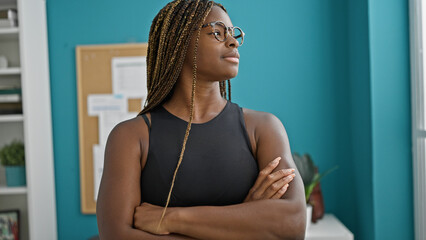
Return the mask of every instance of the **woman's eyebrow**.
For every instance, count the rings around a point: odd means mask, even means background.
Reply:
[[[203,23],[203,25],[208,24],[214,22],[219,22],[223,23],[226,27],[234,27],[233,24],[229,25],[224,22],[225,21],[217,20],[213,20],[211,21],[210,21]]]

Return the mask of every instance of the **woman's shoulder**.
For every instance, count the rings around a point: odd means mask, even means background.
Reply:
[[[115,126],[113,130],[120,131],[129,132],[137,130],[143,130],[145,123],[145,122],[142,116],[140,115],[138,115],[134,117],[120,122]]]
[[[267,139],[269,135],[275,132],[279,132],[283,130],[283,126],[280,120],[273,114],[268,112],[258,111],[246,108],[242,108],[246,130],[250,140],[250,143],[252,147],[254,156],[256,156],[258,144],[264,140],[262,139]]]
[[[111,130],[110,134],[110,138],[112,137],[125,138],[131,140],[135,140],[135,139],[139,140],[143,140],[146,135],[147,138],[148,134],[148,129],[147,125],[144,120],[140,115],[138,115],[130,119],[126,120],[125,120],[119,123]]]
[[[246,108],[242,108],[242,109],[246,123],[251,125],[256,128],[261,127],[266,127],[272,125],[270,124],[275,125],[279,123],[281,124],[281,121],[274,114],[267,112],[262,111],[258,111]]]
[[[149,130],[147,125],[142,117],[139,115],[130,119],[123,121],[119,123],[113,128],[108,137],[106,148],[106,153],[108,149],[122,153],[124,148],[126,153],[127,154],[133,153],[132,157],[133,156],[137,156],[137,160],[140,161],[141,166],[142,170],[146,162],[148,147],[149,149]]]

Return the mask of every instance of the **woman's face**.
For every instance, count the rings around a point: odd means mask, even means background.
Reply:
[[[197,79],[205,79],[209,81],[222,81],[233,78],[238,74],[239,58],[238,48],[239,46],[238,41],[229,35],[228,36],[225,41],[221,42],[217,40],[214,34],[212,34],[213,29],[210,25],[201,29],[198,46],[197,63]],[[214,6],[203,24],[219,21],[224,23],[228,27],[233,27],[232,23],[227,13],[221,8],[217,6]],[[192,69],[193,63],[193,57],[197,30],[191,40],[185,60],[185,67]]]

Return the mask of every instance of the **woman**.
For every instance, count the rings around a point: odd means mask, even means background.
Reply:
[[[154,19],[150,31],[147,61],[147,77],[148,95],[146,104],[138,117],[118,124],[110,134],[106,147],[104,171],[101,183],[97,205],[98,226],[101,239],[304,239],[306,213],[303,183],[293,162],[286,132],[280,121],[272,114],[245,109],[230,101],[230,79],[237,75],[239,59],[238,48],[243,42],[244,34],[239,28],[234,27],[224,7],[211,1],[201,0],[175,0],[164,7]]]

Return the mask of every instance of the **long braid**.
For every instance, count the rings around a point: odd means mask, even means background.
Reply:
[[[177,173],[182,162],[185,150],[192,124],[194,113],[194,104],[196,89],[197,67],[197,56],[201,27],[211,10],[213,6],[220,6],[226,13],[226,9],[220,4],[206,0],[176,0],[163,7],[154,19],[150,29],[147,56],[147,84],[148,94],[143,109],[138,115],[144,114],[148,112],[164,102],[170,96],[182,69],[193,31],[197,30],[193,60],[193,75],[191,99],[191,103],[189,111],[189,120],[185,134],[179,159],[175,170],[173,176],[167,199],[161,218],[157,227],[158,232],[168,207],[176,178]],[[220,92],[222,97],[226,98],[226,83],[224,81],[219,83]],[[230,100],[230,83],[228,79],[228,91]]]
[[[231,101],[231,84],[230,80],[227,80],[228,86],[228,100]]]
[[[219,85],[220,93],[223,98],[226,98],[226,90],[224,86],[224,82],[222,81],[218,83],[220,84]]]
[[[219,87],[221,96],[226,99],[227,97],[229,101],[230,99],[231,101],[231,85],[230,80],[226,80],[226,82],[224,81],[219,82]],[[228,92],[226,89],[226,83],[228,87]]]
[[[204,16],[198,29],[197,35],[195,43],[193,61],[193,73],[192,92],[191,96],[190,115],[189,120],[185,134],[184,140],[177,166],[174,172],[172,182],[167,199],[167,201],[157,228],[157,233],[159,229],[164,218],[167,208],[169,204],[171,195],[178,170],[182,162],[189,134],[192,124],[193,117],[194,111],[194,103],[196,88],[197,66],[197,58],[199,38],[200,38],[201,26],[210,11],[212,6],[211,2],[210,2],[207,10],[205,16]]]

